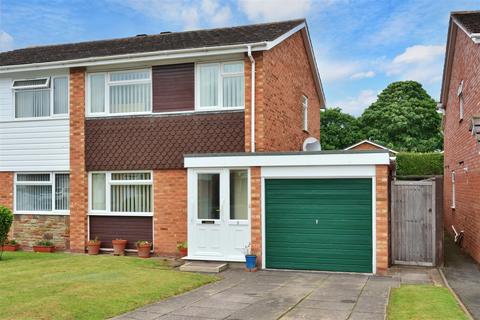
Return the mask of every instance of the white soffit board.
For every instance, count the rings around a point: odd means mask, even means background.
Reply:
[[[294,154],[262,155],[257,154],[249,155],[224,155],[204,156],[186,155],[184,161],[184,167],[189,168],[227,167],[246,167],[259,166],[263,167],[280,166],[340,166],[363,165],[389,165],[390,161],[388,152],[380,153],[354,153]]]

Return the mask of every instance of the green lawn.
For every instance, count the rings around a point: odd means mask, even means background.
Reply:
[[[447,288],[428,285],[404,285],[399,288],[392,289],[388,309],[388,320],[395,320],[447,320],[451,319],[456,320],[468,319],[458,304],[455,298]]]
[[[91,256],[83,255],[6,252],[0,264],[0,319],[102,319],[118,315],[146,304],[184,292],[216,280],[214,276],[186,273],[172,270],[160,259],[141,259],[134,257],[116,257],[107,255]]]

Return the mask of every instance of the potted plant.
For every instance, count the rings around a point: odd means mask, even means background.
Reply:
[[[118,239],[112,240],[112,242],[114,251],[114,255],[121,256],[125,255],[125,249],[127,242],[127,240],[120,239],[116,238]]]
[[[41,240],[43,241],[39,241],[33,246],[33,250],[36,252],[45,252],[50,253],[55,252],[55,247],[53,243],[51,241],[47,240]]]
[[[251,245],[250,243],[244,247],[243,252],[245,256],[245,261],[246,271],[253,272],[257,271],[257,256],[254,254],[252,254]]]
[[[148,241],[144,240],[140,240],[136,242],[138,257],[143,258],[149,258],[150,256],[150,252],[152,243]]]
[[[177,244],[177,249],[179,252],[181,257],[184,257],[188,255],[188,246],[186,241]]]
[[[7,240],[3,246],[3,251],[17,251],[20,246],[20,244],[14,239],[10,240]]]
[[[101,240],[100,242],[96,236],[94,240],[89,240],[87,244],[88,252],[89,255],[98,255],[100,250]]]

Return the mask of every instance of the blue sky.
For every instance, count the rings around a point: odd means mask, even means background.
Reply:
[[[480,9],[480,0],[473,1],[461,0],[452,1],[400,0],[396,1],[368,0],[233,0],[226,1],[208,0],[98,0],[94,1],[60,0],[39,1],[31,0],[0,0],[0,50],[4,51],[28,46],[130,36],[142,33],[154,34],[163,31],[177,31],[264,22],[306,17],[325,91],[328,107],[339,106],[351,114],[360,115],[365,108],[376,99],[377,94],[391,82],[398,80],[418,80],[435,100],[439,95],[449,15],[449,11]]]

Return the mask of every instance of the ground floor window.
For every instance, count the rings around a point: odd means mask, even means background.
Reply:
[[[153,211],[153,203],[152,186],[153,184],[151,172],[93,172],[89,174],[89,183],[90,189],[89,194],[90,214],[109,214],[132,215],[151,215]]]
[[[68,173],[15,173],[15,212],[68,212],[69,208],[70,192],[70,179]]]

